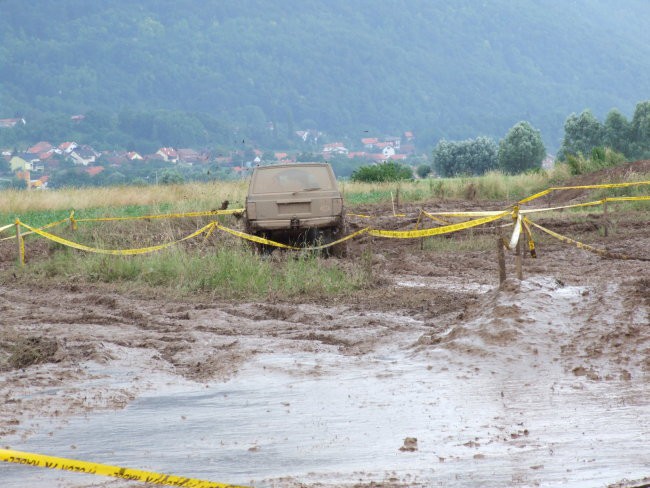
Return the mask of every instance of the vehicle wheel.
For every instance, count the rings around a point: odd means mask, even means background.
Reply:
[[[330,255],[337,258],[343,258],[347,257],[348,251],[348,245],[349,241],[345,241],[335,245],[328,248],[329,254]],[[329,232],[330,238],[329,242],[333,242],[342,238],[346,236],[348,231],[346,222],[342,222],[341,224]]]

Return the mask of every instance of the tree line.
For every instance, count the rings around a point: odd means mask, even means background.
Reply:
[[[441,176],[446,177],[460,175],[480,175],[492,170],[498,169],[506,173],[519,173],[538,169],[547,155],[540,131],[536,129],[528,122],[522,121],[513,126],[498,144],[493,139],[484,136],[460,141],[440,140],[432,152],[433,169]],[[650,158],[650,100],[637,103],[631,122],[618,109],[611,109],[602,124],[588,108],[578,115],[574,113],[568,116],[564,124],[564,133],[560,150],[556,159],[571,162],[575,165],[575,156],[589,156],[594,152],[596,158],[603,157],[605,147],[623,155],[615,160],[629,160]]]

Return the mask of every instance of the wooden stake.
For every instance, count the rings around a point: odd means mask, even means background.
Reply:
[[[497,255],[499,271],[499,281],[500,285],[504,283],[506,279],[505,257],[504,248],[503,238],[499,235],[497,238]]]
[[[607,200],[605,199],[603,203],[603,221],[604,233],[604,237],[608,237],[608,229],[609,225],[608,218],[608,213]]]
[[[20,266],[24,266],[25,264],[24,241],[20,229],[20,224],[17,219],[15,223],[16,233],[16,237],[18,256],[18,261]]]
[[[516,257],[515,261],[517,278],[521,281],[523,278],[522,254],[522,244],[521,246],[522,241],[521,236],[517,242],[516,247]]]

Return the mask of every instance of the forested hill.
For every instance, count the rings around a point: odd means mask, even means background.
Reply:
[[[100,1],[74,0],[0,0],[0,118],[20,115],[33,120],[52,114],[98,113],[112,115],[162,109],[209,115],[201,121],[216,124],[224,137],[234,127],[253,138],[266,139],[272,122],[276,137],[302,129],[316,129],[355,140],[367,133],[399,134],[406,130],[414,130],[420,148],[433,146],[440,138],[461,139],[483,135],[499,138],[515,123],[524,119],[540,130],[550,151],[558,148],[566,116],[590,107],[600,119],[614,106],[630,117],[637,101],[647,99],[650,74],[650,2],[639,0],[512,1],[508,0],[401,1],[397,0],[224,0],[209,2],[186,0],[122,0]]]

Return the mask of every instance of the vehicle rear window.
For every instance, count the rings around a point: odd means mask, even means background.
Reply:
[[[333,190],[335,189],[327,167],[289,167],[275,168],[271,167],[258,169],[255,177],[252,183],[251,193],[279,193],[300,191]]]

